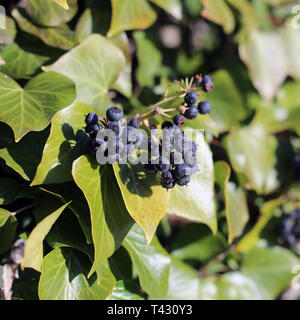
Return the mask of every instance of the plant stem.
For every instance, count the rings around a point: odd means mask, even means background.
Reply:
[[[30,209],[39,205],[40,204],[36,202],[36,203],[31,204],[24,207],[14,212],[9,213],[13,216],[14,216],[29,209]]]

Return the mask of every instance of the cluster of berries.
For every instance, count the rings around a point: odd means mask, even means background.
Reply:
[[[196,119],[199,114],[200,114],[204,115],[209,113],[210,112],[212,107],[210,103],[211,102],[205,101],[200,102],[197,106],[198,100],[198,96],[196,92],[189,92],[185,97],[184,99],[187,106],[187,108],[183,107],[181,111],[184,117],[190,120]],[[205,75],[204,77],[200,76],[197,77],[197,81],[202,87],[203,91],[207,92],[211,92],[213,88],[213,82],[209,75]]]
[[[197,146],[192,140],[190,142],[180,127],[185,123],[185,118],[193,120],[200,114],[206,114],[210,112],[211,108],[211,104],[207,101],[203,101],[198,104],[198,94],[194,91],[190,91],[184,96],[185,105],[179,107],[180,113],[173,118],[173,122],[167,121],[162,124],[162,137],[152,132],[158,130],[156,126],[150,126],[151,132],[151,136],[147,141],[139,130],[140,122],[136,117],[127,122],[123,118],[123,113],[121,109],[117,107],[112,107],[107,110],[106,115],[106,119],[100,118],[94,113],[89,113],[85,120],[86,124],[85,131],[90,137],[86,144],[86,151],[94,156],[99,151],[103,153],[109,163],[114,163],[129,156],[136,150],[147,151],[147,156],[144,167],[146,172],[154,174],[161,173],[161,186],[167,189],[171,189],[177,184],[181,186],[187,186],[191,180],[191,176],[196,173],[198,169],[197,162]],[[206,92],[210,92],[213,87],[213,82],[211,78],[207,76],[196,76],[196,83]],[[113,131],[115,138],[112,146],[108,145],[109,140],[98,134],[105,128]],[[125,138],[122,136],[125,128],[127,130]],[[108,150],[115,150],[110,154]]]
[[[94,156],[99,149],[107,157],[109,163],[113,163],[118,162],[122,154],[127,156],[133,153],[135,149],[135,145],[141,140],[141,136],[136,129],[141,125],[138,119],[134,118],[127,122],[127,139],[125,144],[121,137],[123,133],[124,127],[120,122],[123,118],[123,113],[121,109],[117,107],[110,107],[106,113],[106,119],[99,119],[98,115],[94,112],[87,114],[85,120],[86,124],[85,131],[91,138],[86,142],[86,151],[90,154]],[[113,141],[113,145],[108,145],[108,137],[104,135],[103,137],[98,135],[99,131],[103,130],[104,128],[112,130],[116,138]],[[109,149],[115,151],[111,154],[108,153]]]
[[[279,231],[280,239],[283,244],[284,245],[288,247],[292,247],[296,245],[299,240],[300,242],[300,209],[298,209],[290,214],[284,213],[283,213],[281,222],[279,227]]]

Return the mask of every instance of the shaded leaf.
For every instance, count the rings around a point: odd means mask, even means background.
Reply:
[[[11,168],[19,174],[26,180],[31,180],[34,176],[37,168],[41,160],[42,156],[42,151],[47,139],[49,133],[49,129],[47,128],[41,132],[30,132],[17,143],[11,143],[8,147],[4,149],[0,149],[0,157],[4,160],[5,164]],[[13,141],[13,135],[9,140]],[[34,143],[31,142],[34,141]]]
[[[75,182],[84,194],[90,209],[92,228],[92,234],[95,251],[93,265],[89,275],[93,274],[107,258],[111,256],[121,244],[124,238],[132,226],[132,220],[128,214],[123,202],[121,194],[115,180],[113,172],[109,165],[100,167],[94,158],[90,157],[82,156],[74,162],[72,172]]]
[[[112,87],[118,77],[120,72],[124,69],[125,63],[125,59],[122,51],[102,36],[94,34],[89,37],[82,43],[64,55],[57,61],[53,64],[43,68],[46,71],[56,71],[70,78],[76,83],[77,93],[77,99],[88,104],[101,115],[102,115],[107,108],[110,101],[108,94],[108,90]]]
[[[17,219],[13,216],[10,213],[10,212],[4,209],[0,208],[0,254],[1,254],[8,250],[12,244],[13,241],[15,237],[15,234],[17,226]]]
[[[88,279],[87,274],[90,267],[90,262],[85,255],[71,248],[56,248],[45,257],[43,262],[41,275],[39,285],[39,298],[42,300],[103,300],[112,293],[116,282],[107,262],[102,265],[99,271],[100,277],[100,285],[97,281],[96,274]]]
[[[141,287],[149,294],[152,299],[161,299],[165,297],[168,287],[168,276],[169,272],[170,258],[166,251],[160,244],[156,237],[152,240],[151,245],[147,246],[145,237],[143,231],[139,226],[135,224],[129,233],[125,238],[123,242],[123,245],[129,253],[135,268],[138,274]]]
[[[16,198],[18,194],[24,187],[24,186],[17,181],[13,179],[9,178],[0,178],[0,205],[6,205],[12,203]]]
[[[12,12],[13,17],[15,18],[20,28],[24,31],[41,39],[45,43],[50,46],[60,48],[66,50],[73,48],[78,42],[75,32],[69,29],[68,25],[64,24],[59,25],[59,26],[54,28],[50,27],[46,27],[44,28],[38,27],[33,24],[22,15],[20,10],[14,9]]]
[[[51,119],[56,112],[71,104],[75,96],[75,85],[71,80],[60,74],[53,72],[49,73],[43,73],[30,80],[23,89],[12,79],[0,73],[0,120],[10,125],[14,132],[16,141],[17,142],[30,131],[40,131],[47,127]]]
[[[16,79],[23,78],[28,78],[36,73],[39,69],[50,57],[38,55],[24,50],[17,44],[13,44],[8,46],[7,46],[1,50],[2,57],[6,63],[2,66],[1,71],[6,74]]]
[[[43,257],[43,242],[46,236],[55,222],[63,211],[69,204],[65,204],[57,210],[48,216],[44,219],[34,228],[26,242],[24,257],[21,263],[22,268],[31,268],[41,272],[41,268]]]
[[[260,216],[258,221],[255,225],[240,241],[236,247],[238,251],[245,252],[251,249],[260,239],[260,235],[262,231],[272,217],[274,213],[275,209],[276,209],[281,205],[282,201],[282,199],[275,199],[277,200],[272,200],[265,203],[261,209],[261,211]]]
[[[73,180],[71,170],[72,172],[72,162],[85,153],[84,147],[85,142],[88,138],[83,129],[85,125],[85,115],[93,110],[87,105],[81,102],[75,102],[74,104],[60,111],[53,117],[51,127],[50,135],[45,145],[41,162],[38,167],[35,177],[31,184],[32,186],[42,184],[61,183]]]

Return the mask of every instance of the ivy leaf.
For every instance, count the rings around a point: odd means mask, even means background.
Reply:
[[[250,250],[260,239],[260,235],[262,231],[272,217],[275,211],[275,209],[279,208],[283,201],[283,199],[277,199],[266,202],[261,209],[261,211],[260,216],[258,221],[255,225],[240,241],[237,245],[237,250],[241,252],[246,252]]]
[[[16,19],[19,27],[24,31],[41,39],[45,43],[50,46],[63,49],[65,50],[69,50],[75,46],[78,42],[77,38],[74,32],[69,28],[67,24],[62,24],[54,28],[50,27],[38,27],[33,24],[28,20],[21,14],[21,10],[14,9],[12,12],[12,16]]]
[[[155,233],[157,227],[160,221],[167,211],[168,199],[168,192],[160,186],[155,176],[145,174],[139,165],[121,165],[117,164],[113,166],[116,178],[126,207],[129,213],[136,222],[143,230],[146,236],[148,246],[149,245]]]
[[[15,23],[13,19],[7,16],[5,16],[6,29],[0,29],[0,44],[11,44],[13,43],[17,33],[16,27]],[[0,18],[2,14],[0,12]]]
[[[68,248],[56,248],[43,259],[42,271],[39,284],[39,298],[42,300],[103,300],[112,293],[116,282],[107,262],[102,265],[99,271],[100,279],[100,284],[98,283],[95,275],[88,279],[87,274],[90,267],[90,262],[84,254],[74,249]]]
[[[149,0],[158,6],[162,8],[172,15],[177,19],[182,19],[182,7],[180,1],[181,0]]]
[[[69,22],[73,18],[77,11],[77,0],[69,0],[68,10],[66,10],[66,5],[58,4],[58,2],[54,2],[51,0],[29,0],[26,7],[27,12],[33,20],[37,24],[41,26],[51,27],[55,27],[63,23]],[[47,14],[44,13],[47,12]]]
[[[17,227],[17,219],[13,216],[10,213],[10,212],[4,209],[0,208],[0,254],[4,253],[11,246],[15,236],[15,234]]]
[[[215,23],[221,25],[226,33],[228,33],[228,34],[233,32],[235,27],[235,22],[233,14],[230,9],[226,2],[223,0],[217,0],[213,1],[207,0],[201,0],[202,4],[203,4],[204,8],[202,12],[203,17],[214,22]]]
[[[43,258],[43,242],[46,236],[55,222],[59,217],[60,215],[69,204],[67,203],[48,216],[44,219],[34,228],[26,242],[25,250],[24,253],[24,257],[21,262],[22,268],[31,268],[41,272],[41,266]]]
[[[81,102],[75,102],[74,104],[60,111],[53,117],[51,127],[50,135],[45,145],[41,162],[38,167],[35,177],[31,184],[32,186],[42,184],[61,183],[73,180],[71,170],[72,172],[72,162],[85,153],[84,144],[87,139],[87,136],[82,128],[85,126],[85,117],[83,116],[93,110],[87,105]]]
[[[82,191],[88,203],[90,209],[92,228],[92,234],[95,251],[93,267],[90,271],[89,276],[100,267],[103,262],[114,253],[121,244],[124,238],[132,226],[132,221],[129,216],[125,207],[118,187],[115,180],[114,175],[109,165],[100,167],[94,158],[90,157],[82,156],[73,163],[72,174],[77,185]]]
[[[239,173],[241,173],[247,177],[248,181],[246,187],[253,189],[262,194],[266,194],[275,190],[278,185],[277,176],[277,172],[275,168],[277,161],[276,155],[277,141],[275,137],[268,135],[262,127],[258,126],[249,126],[233,131],[225,138],[224,143],[228,152],[233,168]],[[260,156],[260,161],[258,161],[257,157],[258,153]]]
[[[64,55],[57,61],[53,64],[42,69],[46,71],[56,71],[70,78],[76,83],[77,93],[77,99],[88,104],[101,116],[107,108],[110,101],[108,94],[108,90],[113,86],[118,77],[120,72],[125,68],[125,58],[121,50],[106,39],[98,34],[94,34],[89,37],[82,43]]]
[[[63,8],[68,9],[69,9],[69,6],[67,0],[51,0],[57,3],[63,7]]]
[[[21,78],[26,79],[30,77],[39,70],[39,69],[45,62],[49,60],[49,57],[45,56],[38,55],[24,50],[17,44],[13,44],[2,48],[1,53],[2,57],[6,63],[1,67],[1,71],[5,74],[10,76],[16,79],[20,79]]]
[[[267,297],[267,299],[274,299],[281,293],[291,285],[292,278],[294,277],[292,270],[295,265],[299,265],[300,260],[286,249],[277,246],[272,248],[267,247],[264,242],[260,242],[257,246],[249,251],[244,258],[242,265],[242,273],[254,280],[258,284],[262,291]]]
[[[169,191],[171,195],[168,208],[168,212],[196,222],[206,223],[215,234],[217,230],[217,224],[215,203],[214,196],[214,172],[212,154],[202,135],[202,138],[198,140],[198,151],[197,157],[200,161],[199,166],[199,170],[196,174],[192,176],[191,181],[188,186],[183,188],[179,186],[175,186],[175,188]]]
[[[110,37],[115,35],[123,31],[138,29],[145,29],[151,26],[155,21],[157,17],[155,12],[146,0],[111,0],[112,6],[112,19],[110,28],[107,35]]]
[[[49,134],[48,128],[47,128],[41,132],[30,132],[17,143],[12,143],[7,146],[8,147],[0,150],[0,158],[2,158],[7,166],[11,168],[19,174],[23,179],[27,180],[31,180],[34,176],[37,168],[41,160],[42,156],[42,151],[43,149]],[[13,134],[9,139],[13,142]],[[34,141],[34,143],[31,142]]]
[[[126,288],[126,283],[125,285],[124,281],[120,280],[121,281],[117,281],[116,285],[112,293],[106,300],[144,300],[143,298],[138,295],[131,292]]]
[[[284,81],[287,75],[286,56],[282,39],[280,33],[276,32],[265,32],[254,30],[252,30],[249,34],[245,42],[242,43],[239,48],[240,56],[243,62],[247,65],[250,75],[250,77],[255,87],[263,98],[269,100],[273,98]],[[272,63],[276,59],[276,66]]]
[[[228,225],[228,243],[230,244],[234,239],[242,234],[243,230],[249,219],[249,215],[246,196],[242,188],[237,188],[235,184],[229,181],[231,171],[230,167],[226,162],[222,161],[216,162],[214,167],[216,180],[221,188],[224,197],[225,203],[225,207],[226,217]]]
[[[130,231],[124,240],[123,245],[129,253],[132,260],[133,264],[137,271],[141,286],[151,297],[153,299],[163,299],[167,293],[168,285],[168,276],[169,272],[170,258],[164,248],[160,244],[156,237],[152,240],[151,245],[147,246],[145,237],[143,231],[139,226],[135,224]]]
[[[14,80],[0,73],[0,120],[8,124],[14,131],[16,142],[17,142],[30,131],[40,131],[47,127],[51,119],[56,112],[71,104],[75,96],[75,87],[73,82],[64,76],[54,72],[49,73],[43,73],[37,76],[28,82],[23,90]]]

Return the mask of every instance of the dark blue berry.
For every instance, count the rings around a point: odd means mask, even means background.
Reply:
[[[178,164],[182,163],[182,154],[176,151],[175,151],[171,153],[170,156],[170,163],[173,164]]]
[[[184,162],[189,165],[189,166],[194,167],[197,165],[197,161],[196,154],[195,155],[192,151],[188,151],[184,153]]]
[[[94,142],[95,148],[101,152],[102,152],[106,151],[108,146],[107,147],[107,142],[102,139],[96,138],[95,138]]]
[[[169,121],[165,121],[162,125],[162,129],[173,129],[174,125],[173,123]]]
[[[116,137],[120,137],[122,135],[123,129],[119,123],[120,122],[114,121],[110,122],[107,126],[107,129],[109,129],[113,131],[115,133]]]
[[[97,132],[102,129],[100,125],[98,123],[96,124],[92,124],[94,125],[90,124],[86,125],[85,130],[86,133],[88,134],[92,134],[96,132]]]
[[[191,180],[190,176],[185,176],[179,179],[176,179],[176,183],[180,186],[187,186],[190,182]]]
[[[184,99],[188,106],[192,106],[196,104],[198,101],[198,94],[195,92],[190,92],[185,95]]]
[[[213,81],[209,75],[205,75],[203,78],[202,87],[205,92],[211,92],[213,88],[214,84],[213,85]]]
[[[98,115],[96,113],[92,112],[90,113],[87,115],[86,114],[85,123],[88,125],[94,125],[98,123],[99,119],[98,120]]]
[[[210,102],[206,101],[203,101],[198,104],[198,109],[199,113],[205,115],[203,114],[208,114],[211,110],[212,106],[211,106]]]
[[[180,115],[176,115],[173,119],[174,124],[180,127],[181,126],[185,123],[185,119],[183,115],[179,114]]]
[[[128,143],[126,147],[127,149],[127,155],[130,155],[134,152],[135,148],[134,144],[133,143],[129,143],[129,145]]]
[[[161,172],[168,171],[170,168],[170,162],[166,157],[160,156],[158,160],[158,164],[155,164],[157,170]]]
[[[191,170],[190,166],[189,166],[186,164],[179,164],[179,166],[178,164],[174,170],[174,174],[177,179],[181,179],[186,176],[190,176],[191,174]]]
[[[162,173],[161,178],[161,183],[162,187],[168,189],[172,189],[175,185],[175,180],[171,172],[172,171],[166,171]]]
[[[190,106],[186,111],[184,115],[187,119],[192,120],[196,118],[197,118],[197,117],[199,113],[199,112],[196,106]]]
[[[135,118],[131,119],[128,123],[128,126],[131,126],[137,129],[138,127],[139,129],[140,123],[139,119]]]
[[[109,108],[106,112],[106,116],[109,121],[118,121],[122,119],[123,117],[123,113],[121,109],[117,107],[113,107]]]

